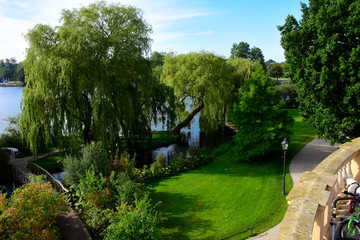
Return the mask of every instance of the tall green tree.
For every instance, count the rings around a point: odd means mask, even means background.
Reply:
[[[240,42],[239,44],[235,43],[233,45],[231,49],[231,58],[235,59],[236,58],[250,58],[250,45],[246,42]]]
[[[30,45],[25,62],[25,70],[27,85],[24,91],[20,124],[22,132],[35,154],[40,144],[44,141],[48,143],[67,135],[81,133],[85,143],[89,143],[92,139],[101,141],[108,148],[114,147],[116,143],[120,143],[120,133],[128,146],[133,146],[137,138],[144,137],[149,134],[151,120],[156,118],[157,110],[166,104],[160,103],[154,104],[154,88],[159,85],[157,79],[152,76],[150,63],[144,57],[150,48],[150,36],[151,28],[142,17],[142,12],[134,7],[98,2],[82,8],[62,11],[61,25],[56,27],[41,24],[37,25],[25,36]]]
[[[281,97],[275,89],[273,82],[265,74],[262,70],[258,70],[241,86],[240,90],[238,102],[232,111],[230,120],[237,126],[239,131],[235,138],[239,159],[244,160],[250,160],[254,157],[263,155],[271,151],[279,148],[279,144],[284,137],[288,137],[290,135],[289,128],[293,122],[292,118],[288,116],[286,111],[281,109],[280,100]]]
[[[257,47],[252,47],[250,50],[250,45],[246,42],[241,42],[238,44],[234,43],[232,48],[231,49],[231,54],[230,58],[234,59],[238,58],[242,58],[249,59],[256,61],[259,61],[262,66],[264,71],[266,72],[266,66],[263,54],[261,49]]]
[[[282,68],[281,64],[277,63],[273,63],[269,68],[269,72],[268,73],[270,77],[273,77],[277,79],[278,81],[278,78],[283,76],[284,72],[283,71],[283,66]]]
[[[255,61],[259,61],[262,66],[264,71],[266,72],[267,70],[267,68],[265,63],[264,56],[261,49],[257,47],[252,47],[250,51],[250,59],[254,60]]]
[[[225,59],[214,54],[205,52],[193,53],[177,55],[171,54],[166,55],[162,75],[162,81],[174,89],[175,96],[176,96],[179,108],[183,112],[185,112],[187,103],[191,102],[191,112],[186,115],[184,114],[180,115],[179,124],[172,130],[178,134],[181,129],[189,124],[195,115],[201,112],[201,117],[208,123],[210,130],[216,129],[225,122],[226,110],[227,105],[231,99],[231,94],[233,87],[231,76],[231,70],[227,64]]]
[[[288,16],[284,25],[278,27],[281,33],[281,43],[285,51],[288,74],[296,85],[301,112],[306,122],[314,126],[319,137],[331,140],[332,143],[345,141],[360,136],[360,97],[359,93],[360,85],[360,40],[359,36],[360,28],[360,2],[355,0],[342,0],[338,1],[326,0],[310,1],[309,6],[301,3],[302,19],[298,22],[294,16]]]
[[[164,58],[166,54],[165,52],[158,52],[156,51],[152,53],[149,59],[149,60],[151,64],[152,68],[154,68],[158,66],[163,66],[164,62]]]

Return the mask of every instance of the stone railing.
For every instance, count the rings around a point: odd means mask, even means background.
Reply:
[[[287,197],[289,207],[281,224],[277,239],[279,240],[312,239],[314,240],[331,239],[332,230],[330,226],[332,211],[332,205],[333,201],[345,188],[345,184],[344,177],[351,176],[360,183],[360,137],[340,146],[338,150],[333,153],[321,162],[313,171],[304,173],[299,181],[300,185],[293,188]]]
[[[54,178],[52,174],[51,174],[47,171],[33,162],[31,161],[29,161],[27,166],[30,170],[30,171],[36,175],[45,175],[47,181],[49,181],[54,189],[61,193],[64,193],[66,194],[70,191],[64,187],[60,181]]]
[[[29,178],[30,174],[26,172],[25,172],[19,168],[12,166],[12,171],[13,179],[22,184],[25,184],[29,182]]]

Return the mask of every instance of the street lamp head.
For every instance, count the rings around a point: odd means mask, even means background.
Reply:
[[[283,142],[281,142],[283,150],[287,150],[288,148],[289,143],[285,137]]]

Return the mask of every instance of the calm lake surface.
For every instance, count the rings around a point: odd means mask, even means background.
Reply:
[[[3,119],[7,117],[10,116],[15,116],[20,113],[20,105],[22,97],[22,91],[23,87],[0,87],[0,135],[4,130],[8,124],[9,123]]]

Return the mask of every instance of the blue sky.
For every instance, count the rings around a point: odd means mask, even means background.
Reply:
[[[284,52],[280,44],[280,34],[276,27],[283,24],[288,14],[294,15],[299,20],[301,16],[300,1],[296,0],[188,0],[131,0],[115,1],[108,2],[119,2],[125,5],[131,5],[141,9],[144,14],[144,19],[153,27],[152,40],[152,51],[175,52],[179,54],[197,51],[209,51],[225,57],[229,57],[232,44],[243,41],[249,43],[251,47],[259,47],[263,52],[265,60],[272,59],[278,62],[285,61]],[[62,9],[70,9],[88,5],[94,1],[88,0],[0,0],[0,59],[15,57],[19,61],[24,61],[27,44],[23,36],[38,23],[47,24],[54,26],[59,25],[60,14]],[[308,3],[308,0],[302,2]]]

